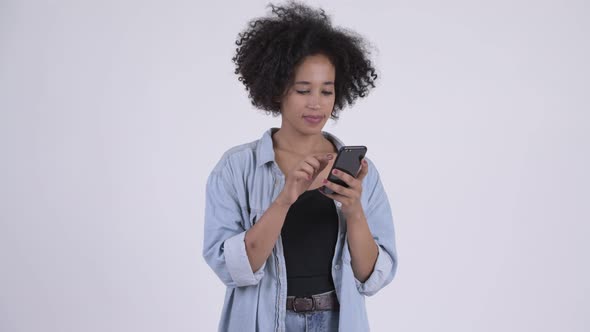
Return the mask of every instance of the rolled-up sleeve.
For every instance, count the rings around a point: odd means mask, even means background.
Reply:
[[[232,287],[239,287],[255,285],[263,278],[266,261],[256,272],[252,271],[246,251],[244,239],[246,231],[244,224],[245,217],[238,198],[235,184],[232,180],[232,174],[227,166],[219,163],[207,179],[204,229],[203,256],[205,260],[225,285]]]
[[[238,234],[224,241],[226,266],[230,275],[235,282],[237,286],[245,286],[257,284],[260,281],[264,274],[264,268],[266,264],[266,260],[263,264],[257,271],[253,273],[246,251],[244,239],[245,237],[245,231]]]
[[[378,246],[379,252],[373,271],[369,277],[364,283],[355,278],[356,285],[359,292],[365,295],[369,296],[373,295],[387,284],[387,280],[393,268],[393,261],[384,249],[379,245]]]
[[[387,195],[380,180],[379,173],[371,161],[367,159],[369,163],[369,171],[363,183],[363,204],[368,225],[379,250],[378,255],[373,271],[365,282],[361,282],[355,278],[356,285],[359,292],[365,295],[369,296],[373,295],[392,281],[395,275],[397,268],[397,254],[395,242],[395,234],[392,213]]]

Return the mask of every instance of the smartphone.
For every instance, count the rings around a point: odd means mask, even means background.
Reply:
[[[364,158],[367,151],[367,146],[342,146],[339,150],[336,158],[328,177],[328,181],[330,181],[345,187],[349,186],[331,172],[335,169],[344,172],[356,178],[360,169],[362,159]],[[334,193],[332,190],[324,186],[319,189],[326,194],[330,194]]]

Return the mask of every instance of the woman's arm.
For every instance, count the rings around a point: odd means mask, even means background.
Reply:
[[[324,181],[326,186],[335,193],[325,195],[336,200],[342,204],[342,211],[346,218],[349,250],[351,255],[351,263],[354,275],[356,279],[362,282],[366,281],[373,271],[378,254],[378,248],[373,238],[366,220],[361,201],[362,191],[362,181],[368,173],[368,163],[364,159],[361,164],[361,169],[356,178],[338,170],[333,170],[334,174],[348,185],[348,188],[339,185],[330,181]]]
[[[392,280],[397,268],[397,255],[395,247],[395,235],[393,225],[393,220],[388,200],[376,169],[366,158],[356,179],[342,172],[334,173],[349,185],[349,189],[330,182],[325,183],[337,194],[325,195],[340,202],[347,222],[348,243],[351,259],[351,264],[354,275],[357,280],[357,287],[362,294],[373,295]]]
[[[264,213],[258,221],[246,233],[244,241],[245,241],[246,250],[252,271],[257,271],[269,257],[279,236],[287,214],[291,204],[287,202],[283,202],[277,199],[271,205]]]
[[[378,247],[371,233],[364,213],[361,213],[361,215],[347,219],[347,233],[349,250],[351,255],[351,265],[355,278],[361,282],[365,282],[369,277],[373,271],[376,263],[379,252]]]
[[[284,188],[277,198],[265,212],[257,223],[247,231],[245,238],[246,249],[252,270],[256,271],[269,257],[280,234],[288,211],[290,207],[304,191],[308,189],[318,175],[327,165],[332,156],[330,154],[318,156],[309,156],[301,161],[287,174]]]

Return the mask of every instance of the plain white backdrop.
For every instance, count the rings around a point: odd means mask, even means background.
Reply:
[[[0,1],[0,332],[216,331],[225,288],[201,257],[205,179],[223,152],[234,145],[258,139],[267,128],[280,125],[280,120],[253,109],[233,70],[234,40],[250,19],[267,14],[266,1],[203,2],[195,1]],[[587,1],[465,1],[322,1],[308,2],[321,5],[333,17],[333,23],[359,32],[374,44],[373,59],[379,70],[378,88],[324,128],[350,144],[365,144],[379,169],[393,208],[400,265],[393,283],[366,300],[372,331],[536,331],[590,331],[590,197],[589,6]]]

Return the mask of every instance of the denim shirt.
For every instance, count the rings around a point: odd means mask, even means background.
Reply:
[[[286,268],[281,236],[277,240],[270,256],[257,271],[252,271],[247,255],[244,239],[246,231],[254,225],[283,189],[285,178],[275,161],[272,136],[276,128],[271,128],[265,132],[261,139],[229,149],[214,168],[207,180],[203,256],[208,264],[226,286],[225,298],[218,331],[263,332],[273,331],[285,332],[287,285]],[[368,173],[364,179],[361,201],[368,225],[379,250],[374,270],[364,283],[356,279],[352,269],[346,229],[347,224],[339,202],[335,201],[339,220],[338,238],[332,263],[332,277],[340,304],[339,331],[346,332],[370,331],[365,304],[365,296],[373,295],[393,280],[397,265],[393,219],[388,199],[374,164],[366,157],[368,164]],[[344,144],[333,135],[322,132],[338,149]]]

